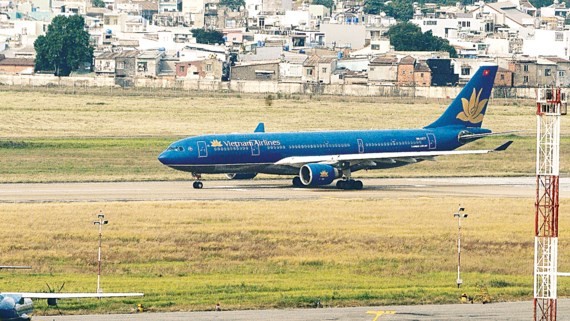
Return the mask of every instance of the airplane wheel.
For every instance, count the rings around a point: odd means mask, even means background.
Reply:
[[[338,182],[337,180],[336,187],[339,189],[345,189],[346,183],[347,182],[343,180],[339,180]]]
[[[198,189],[202,189],[203,185],[203,183],[199,181],[195,181],[193,184],[193,188]]]
[[[292,181],[293,186],[298,187],[305,187],[301,181],[300,177],[294,177]]]
[[[363,184],[362,181],[358,180],[357,180],[351,185],[353,185],[353,189],[357,190],[361,190],[363,188]]]

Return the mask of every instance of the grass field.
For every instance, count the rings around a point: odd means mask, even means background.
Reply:
[[[74,314],[86,310],[124,312],[140,302],[154,310],[209,310],[219,301],[225,309],[309,307],[318,299],[326,306],[447,303],[456,303],[461,292],[476,296],[479,284],[486,285],[495,301],[528,299],[532,298],[533,200],[509,199],[459,199],[443,196],[439,198],[356,200],[341,200],[232,202],[226,201],[42,204],[3,204],[0,208],[4,229],[19,230],[19,233],[5,233],[1,248],[4,263],[34,265],[32,272],[3,272],[0,287],[5,290],[43,291],[47,282],[56,286],[66,281],[65,291],[94,291],[96,283],[97,230],[91,223],[96,214],[103,211],[111,223],[105,227],[103,247],[104,260],[102,286],[107,291],[145,291],[144,299],[108,300],[113,304],[78,300],[62,301],[60,306]],[[464,285],[460,290],[455,287],[457,222],[451,217],[461,201],[471,216],[463,223],[462,266]],[[570,281],[559,279],[559,296],[570,295]],[[560,256],[559,269],[565,271],[570,269],[570,257]],[[568,226],[570,219],[561,215],[560,226]],[[561,237],[560,249],[567,248],[569,242]],[[568,199],[562,199],[561,208],[569,206]]]
[[[476,296],[478,283],[487,286],[495,301],[532,298],[533,199],[508,199],[456,198],[443,195],[438,198],[376,199],[291,201],[78,203],[30,204],[0,204],[2,264],[33,264],[33,271],[3,272],[0,276],[0,289],[11,291],[43,291],[46,282],[56,286],[66,281],[65,291],[94,291],[96,287],[97,230],[91,222],[101,210],[112,223],[105,227],[103,285],[105,291],[145,291],[144,299],[62,301],[60,307],[69,313],[96,312],[128,312],[139,301],[152,310],[209,310],[219,301],[224,309],[308,307],[318,300],[326,306],[389,304],[420,304],[457,302],[461,291]],[[422,127],[436,119],[450,100],[405,102],[362,97],[291,97],[275,100],[267,107],[264,97],[229,94],[195,95],[184,93],[170,95],[115,90],[109,93],[56,94],[50,91],[0,91],[0,182],[187,180],[190,175],[170,170],[155,159],[172,141],[192,134],[253,131],[258,121],[264,121],[268,131]],[[507,152],[479,156],[449,157],[393,170],[356,173],[360,177],[470,176],[509,176],[534,175],[536,121],[533,102],[493,100],[484,124],[495,131],[518,130],[516,136],[488,138],[470,145],[473,149],[494,147],[511,138],[516,142]],[[462,259],[464,287],[456,289],[456,223],[452,216],[460,202],[471,214],[465,223]],[[570,141],[568,126],[562,126],[562,173],[569,173],[564,164],[569,159]],[[570,281],[559,278],[559,296],[570,296]],[[570,271],[570,258],[560,255],[559,270]],[[569,243],[561,236],[560,249],[563,254]],[[560,226],[570,223],[561,209]],[[570,205],[564,197],[560,209]]]
[[[360,97],[291,97],[287,99],[275,99],[271,106],[266,106],[264,96],[242,96],[234,94],[216,94],[212,97],[196,95],[167,97],[141,94],[122,96],[117,92],[107,96],[88,94],[65,95],[46,93],[0,91],[0,182],[106,181],[129,180],[172,180],[189,179],[189,175],[171,170],[160,164],[156,158],[171,142],[189,135],[228,132],[248,132],[254,129],[258,121],[265,121],[268,131],[394,128],[421,127],[436,119],[450,100],[407,102]],[[516,136],[494,138],[471,144],[468,148],[493,148],[508,139],[515,139],[515,144],[505,153],[494,155],[440,158],[438,164],[428,163],[384,171],[357,173],[362,176],[395,177],[455,175],[484,176],[532,175],[534,171],[535,127],[534,104],[530,101],[515,101],[495,100],[491,102],[484,125],[498,132],[517,130]],[[563,138],[562,160],[568,159],[570,138]],[[562,126],[563,135],[570,134],[566,126]],[[563,166],[562,173],[569,173]]]

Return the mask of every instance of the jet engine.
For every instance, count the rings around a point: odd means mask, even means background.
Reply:
[[[307,164],[301,167],[299,174],[300,179],[303,185],[308,186],[314,186],[327,185],[331,183],[336,179],[342,177],[342,171],[339,170],[330,165],[324,164]]]
[[[228,179],[239,180],[244,180],[253,179],[255,176],[256,178],[257,173],[230,173],[226,174],[226,176]]]

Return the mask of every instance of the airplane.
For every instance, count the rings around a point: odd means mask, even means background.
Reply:
[[[0,321],[30,321],[32,317],[31,314],[33,311],[33,303],[32,299],[47,299],[47,304],[50,306],[57,306],[57,300],[61,299],[80,298],[95,298],[126,297],[140,297],[145,295],[142,293],[41,293],[13,292],[4,292],[0,294]]]
[[[481,127],[493,85],[498,66],[489,64],[481,66],[440,117],[430,124],[420,129],[331,131],[266,133],[264,124],[260,123],[253,133],[201,135],[179,140],[173,143],[159,155],[158,159],[161,163],[174,169],[189,172],[196,178],[192,187],[199,189],[203,187],[200,175],[212,173],[226,173],[230,179],[251,179],[259,173],[285,175],[295,175],[292,182],[295,187],[313,187],[327,185],[338,179],[336,185],[338,189],[359,190],[364,187],[361,181],[352,179],[352,173],[361,170],[383,169],[403,166],[427,160],[433,160],[437,156],[473,154],[481,154],[506,150],[513,141],[509,141],[492,150],[455,150],[465,144],[484,137],[498,134]]]

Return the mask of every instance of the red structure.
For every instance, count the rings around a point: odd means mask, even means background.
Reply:
[[[553,321],[557,320],[557,281],[558,273],[557,268],[558,246],[559,182],[560,121],[560,116],[566,114],[567,106],[565,96],[559,88],[549,88],[539,90],[537,102],[537,156],[536,179],[537,183],[535,209],[535,243],[534,266],[534,321]]]

